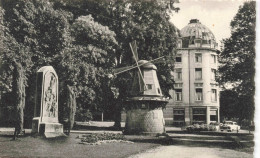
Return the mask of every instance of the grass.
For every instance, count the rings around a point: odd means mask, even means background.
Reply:
[[[235,136],[225,137],[226,140],[232,140],[235,142],[229,143],[223,143],[201,142],[195,142],[176,140],[171,138],[179,138],[200,139],[208,140],[208,137],[202,137],[182,136],[176,137],[164,136],[156,137],[152,136],[132,135],[126,135],[124,136],[126,140],[134,142],[134,144],[130,143],[121,142],[113,143],[108,143],[97,145],[88,145],[80,144],[81,139],[76,139],[80,134],[71,133],[70,137],[51,139],[46,139],[42,137],[33,137],[28,135],[24,137],[20,138],[16,141],[12,141],[12,136],[0,136],[0,157],[84,157],[107,158],[107,157],[120,158],[127,157],[131,155],[143,152],[149,149],[157,147],[161,145],[165,146],[169,145],[191,147],[201,147],[214,148],[211,150],[215,150],[215,148],[230,149],[241,152],[245,152],[251,154],[253,153],[253,143],[241,143],[240,141],[248,140],[252,140],[254,138],[248,135],[242,136],[241,135]],[[218,137],[214,137],[214,139],[219,139]]]
[[[107,157],[120,158],[127,157],[131,155],[146,151],[146,150],[157,147],[161,145],[165,146],[170,145],[190,147],[206,147],[213,148],[230,149],[251,154],[253,153],[254,142],[246,143],[242,143],[241,141],[253,141],[253,135],[236,133],[227,133],[207,132],[189,133],[182,131],[170,131],[170,136],[164,136],[156,137],[152,136],[132,135],[124,135],[124,139],[134,142],[134,144],[124,142],[108,143],[97,145],[88,145],[80,144],[81,139],[76,139],[80,134],[71,133],[69,137],[63,138],[50,139],[46,139],[42,137],[33,137],[29,135],[18,139],[17,141],[12,141],[12,136],[0,136],[0,157],[84,157],[107,158]],[[104,130],[108,131],[113,132],[114,129],[110,126],[106,126],[102,124],[98,125],[94,124],[87,126],[83,124],[79,124],[79,129],[83,129],[88,130],[95,128],[95,130],[100,131],[100,132]],[[234,142],[228,143],[224,143],[200,142],[182,141],[181,138],[185,139],[200,140],[220,140],[224,139],[227,140],[231,140]]]
[[[86,157],[105,158],[109,157],[118,158],[126,157],[155,147],[160,144],[148,143],[133,143],[135,144],[121,142],[117,143],[110,143],[92,146],[88,145],[79,144],[80,140],[75,138],[79,135],[77,134],[72,134],[66,138],[46,139],[42,137],[36,137],[36,138],[29,136],[23,137],[16,141],[12,141],[10,137],[6,137],[0,136],[0,157],[36,157],[34,156],[41,157]]]

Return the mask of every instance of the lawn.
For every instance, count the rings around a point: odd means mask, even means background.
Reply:
[[[27,136],[12,142],[11,137],[4,136],[0,136],[0,157],[36,157],[34,156],[41,157],[79,157],[108,158],[106,157],[120,158],[127,157],[134,154],[139,153],[152,148],[159,146],[161,144],[151,141],[145,142],[126,143],[122,142],[118,143],[110,143],[98,145],[89,145],[79,144],[80,140],[75,138],[80,134],[72,134],[66,138],[46,139],[42,137],[37,137]],[[137,140],[140,140],[147,137],[140,136]],[[128,137],[131,138],[131,136]]]
[[[224,149],[229,149],[252,154],[254,149],[254,145],[253,141],[254,137],[252,134],[240,133],[233,133],[211,132],[189,133],[182,131],[166,131],[169,135],[168,137],[160,136],[160,137],[136,135],[125,135],[126,140],[130,141],[135,143],[118,142],[114,143],[109,143],[98,145],[92,145],[80,144],[80,139],[77,139],[78,136],[83,134],[76,134],[76,132],[85,131],[85,133],[101,133],[105,131],[112,133],[122,133],[119,131],[114,131],[111,124],[94,122],[90,125],[80,124],[76,127],[80,128],[73,131],[75,133],[71,133],[69,137],[58,138],[54,139],[48,139],[39,136],[35,137],[30,136],[30,131],[26,131],[27,135],[28,136],[22,137],[15,141],[12,140],[9,129],[6,132],[3,128],[0,134],[0,157],[76,157],[105,158],[109,157],[116,158],[123,158],[146,151],[146,150],[160,146],[172,145],[176,146],[197,147],[206,147]],[[207,140],[227,140],[232,141],[227,143],[221,142],[207,142]],[[197,142],[194,140],[202,140],[202,142]],[[189,141],[183,141],[183,139],[187,140]],[[7,135],[9,130],[9,136]]]

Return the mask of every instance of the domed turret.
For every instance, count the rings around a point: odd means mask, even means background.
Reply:
[[[213,33],[204,25],[200,23],[198,19],[191,19],[189,24],[182,29],[181,32],[181,38],[179,39],[179,43],[178,47],[181,48],[186,48],[199,47],[216,49],[217,47],[217,45],[215,37]]]

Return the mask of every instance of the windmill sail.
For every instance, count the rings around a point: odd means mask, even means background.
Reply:
[[[134,41],[130,43],[130,47],[132,51],[134,60],[138,60],[137,61],[139,60],[138,56],[137,49],[136,41],[134,39]]]
[[[131,51],[133,55],[133,57],[136,63],[139,73],[137,74],[138,76],[139,87],[139,91],[142,92],[146,90],[147,90],[146,84],[141,70],[139,66],[138,65],[138,56],[136,42],[135,40],[134,42],[131,43],[133,44],[129,43],[131,50]]]
[[[129,66],[118,68],[114,69],[112,74],[111,75],[113,74],[114,75],[120,74],[131,70],[144,65],[148,63],[156,63],[165,62],[164,59],[163,61],[159,61],[161,60],[165,58],[165,56],[164,56],[148,61],[147,62],[147,63],[139,63],[137,66],[136,64]]]

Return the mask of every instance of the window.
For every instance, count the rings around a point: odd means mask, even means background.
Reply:
[[[203,97],[202,99],[203,94],[202,93],[202,89],[200,88],[196,88],[196,92],[195,97],[196,97],[196,101],[202,101]]]
[[[196,39],[195,42],[196,47],[200,47],[202,42],[202,40],[200,39]]]
[[[203,87],[203,83],[195,83],[195,87]]]
[[[147,88],[148,89],[152,89],[152,84],[146,84]]]
[[[192,112],[193,110],[193,123],[205,123],[206,121],[206,109],[204,108],[193,108]]]
[[[211,69],[211,80],[214,81],[215,81],[216,73],[216,69]]]
[[[175,122],[176,121],[184,121],[185,119],[184,115],[185,117],[184,109],[177,109],[179,110],[175,109],[177,110],[173,110],[174,118],[173,116]]]
[[[190,39],[189,43],[192,44],[196,44],[194,42],[195,36],[191,36]]]
[[[201,80],[202,78],[202,68],[195,68],[195,79],[197,80]]]
[[[178,41],[178,48],[181,48],[182,46],[182,40],[180,38]]]
[[[176,69],[176,75],[175,79],[178,80],[182,80],[182,69]]]
[[[174,126],[176,126],[180,127],[184,126],[185,122],[185,114],[184,109],[174,109],[173,112],[173,119],[174,123],[173,121]]]
[[[211,55],[212,61],[211,63],[216,63],[217,62],[216,55]]]
[[[176,89],[175,92],[176,96],[175,100],[178,101],[182,101],[182,89]]]
[[[182,80],[182,72],[177,72],[177,78],[178,80]]]
[[[178,56],[174,59],[176,59],[176,62],[182,62],[182,60],[181,56]]]
[[[217,100],[217,90],[216,89],[212,89],[211,92],[211,100],[212,102],[216,102]]]
[[[159,88],[157,88],[158,94],[162,93],[161,92]]]
[[[175,86],[173,87],[177,88],[181,88],[182,87],[182,83],[177,83],[173,85]]]
[[[195,54],[195,62],[197,63],[201,63],[202,61],[202,54]]]
[[[218,119],[217,118],[218,114],[217,116],[217,110],[215,109],[211,110],[210,111],[210,121],[217,121]]]

